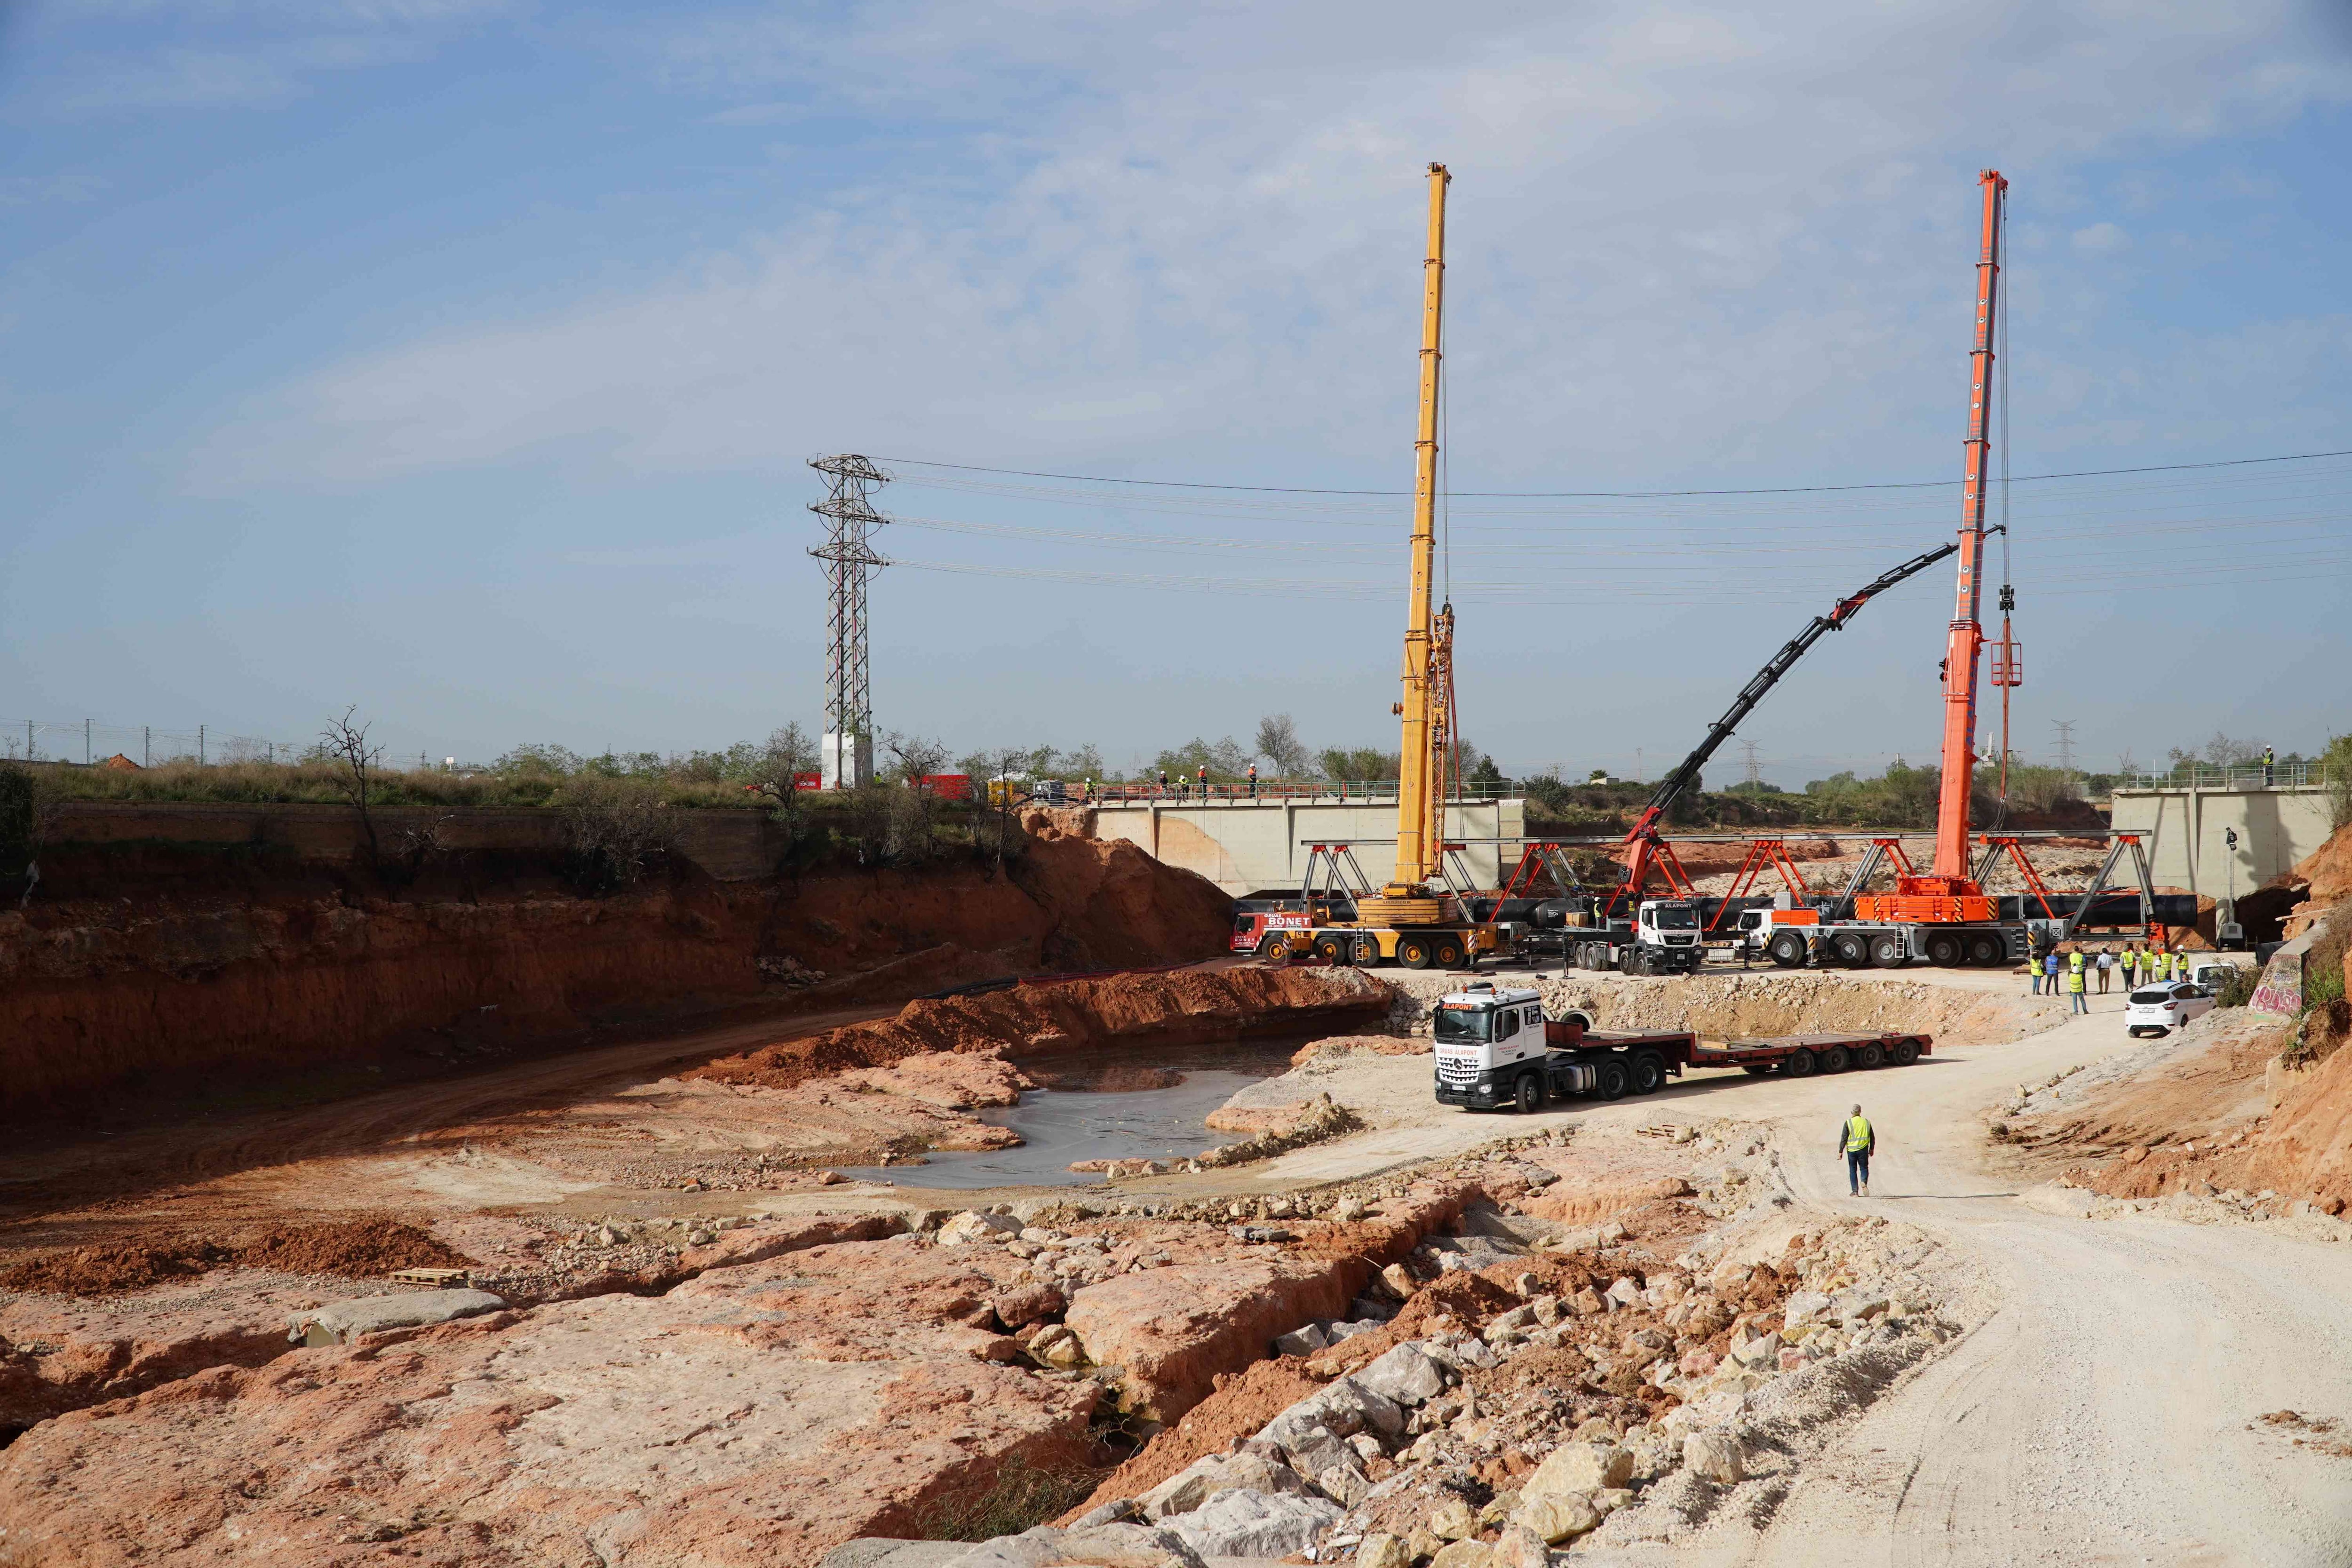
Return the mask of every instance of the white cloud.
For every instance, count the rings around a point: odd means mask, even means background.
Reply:
[[[2074,249],[2086,255],[2107,255],[2120,252],[2131,245],[2130,236],[2115,223],[2103,221],[2074,231],[2071,239]]]
[[[2000,163],[2045,221],[2076,200],[2082,164],[2285,121],[2308,104],[2352,100],[2347,62],[2302,40],[2288,0],[2218,10],[2181,0],[2114,18],[2099,7],[1843,0],[1771,17],[1698,5],[1469,13],[1433,37],[1423,8],[1396,3],[1327,10],[947,5],[876,8],[869,27],[821,36],[803,21],[731,21],[671,42],[660,68],[756,121],[794,83],[820,102],[930,127],[982,122],[963,166],[871,181],[639,289],[404,344],[331,366],[263,400],[203,450],[194,482],[205,489],[360,480],[563,450],[642,470],[774,467],[841,444],[987,460],[1174,448],[1308,452],[1357,464],[1393,464],[1412,393],[1422,159],[1454,165],[1451,349],[1458,463],[1623,476],[1681,462],[1768,460],[1795,430],[1881,462],[1889,433],[1948,435],[1964,346],[1979,165]],[[2104,222],[2074,234],[2078,251],[2126,238]]]

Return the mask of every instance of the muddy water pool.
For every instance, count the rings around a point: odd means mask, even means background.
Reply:
[[[1021,1134],[1023,1145],[1001,1151],[931,1153],[926,1165],[845,1169],[843,1173],[860,1179],[893,1181],[901,1187],[965,1189],[1024,1185],[1087,1185],[1103,1183],[1100,1173],[1068,1171],[1073,1162],[1104,1159],[1174,1161],[1244,1135],[1213,1131],[1203,1120],[1243,1087],[1288,1070],[1295,1051],[1314,1035],[1129,1051],[1110,1060],[1069,1057],[1013,1059],[1040,1088],[1024,1094],[1018,1106],[982,1110],[982,1119]]]

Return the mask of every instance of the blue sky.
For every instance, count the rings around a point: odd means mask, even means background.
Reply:
[[[1379,492],[1410,482],[1423,163],[1453,166],[1448,451],[1465,731],[1510,765],[1654,771],[1687,748],[1770,650],[1843,592],[1949,534],[1956,515],[1979,168],[2011,175],[2012,468],[2026,476],[2352,449],[2352,8],[2334,4],[1942,4],[1489,5],[1433,20],[1425,7],[1063,4],[573,8],[460,0],[249,4],[89,0],[0,10],[0,736],[29,718],[300,739],[355,701],[399,752],[487,758],[520,741],[667,750],[720,744],[820,714],[823,648],[810,455],[851,448],[892,460],[873,655],[877,721],[965,746],[1097,742],[1116,764],[1287,710],[1316,743],[1389,743],[1407,512],[1402,496],[1275,496],[989,477],[930,464]],[[2015,743],[2046,758],[2056,719],[2096,764],[2225,731],[2305,748],[2352,727],[2352,458],[2016,485],[2013,561],[2029,662]],[[1948,577],[1938,572],[1883,600],[1790,678],[1744,732],[1781,783],[1932,753]],[[1919,489],[1751,497],[1486,500],[1466,492],[1727,489],[1934,480]]]

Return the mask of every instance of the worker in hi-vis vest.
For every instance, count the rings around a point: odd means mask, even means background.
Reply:
[[[1860,1104],[1854,1104],[1848,1120],[1841,1125],[1838,1148],[1844,1153],[1847,1163],[1851,1195],[1868,1195],[1870,1158],[1874,1147],[1874,1128],[1863,1115]]]
[[[2069,970],[2066,978],[2067,992],[2070,999],[2070,1009],[2073,1013],[2086,1014],[2088,1010],[2085,991],[2085,973],[2078,966]]]

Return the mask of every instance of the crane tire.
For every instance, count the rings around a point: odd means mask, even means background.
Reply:
[[[1891,968],[1900,967],[1907,962],[1908,954],[1907,942],[1899,933],[1888,932],[1874,936],[1869,943],[1870,963],[1875,967]]]
[[[1313,944],[1313,952],[1327,963],[1335,965],[1344,965],[1347,962],[1347,949],[1338,938],[1328,935],[1317,939]]]
[[[1356,965],[1368,967],[1377,965],[1381,960],[1377,942],[1370,936],[1358,936],[1350,943],[1350,960]]]
[[[1978,933],[1969,938],[1967,943],[1969,963],[1980,967],[1993,967],[2001,965],[2007,960],[2007,943],[1990,933]]]
[[[1287,952],[1287,942],[1277,933],[1269,932],[1262,939],[1257,950],[1257,955],[1262,960],[1269,962]]]
[[[1458,942],[1449,938],[1439,939],[1435,946],[1434,960],[1436,967],[1449,971],[1460,968],[1463,961],[1463,952]]]
[[[1430,946],[1425,939],[1418,937],[1405,937],[1399,940],[1396,948],[1396,955],[1399,963],[1406,968],[1418,971],[1430,967],[1432,957]]]
[[[1792,930],[1774,933],[1766,952],[1771,962],[1779,967],[1787,968],[1802,967],[1806,961],[1807,947],[1803,935]]]
[[[1937,933],[1929,937],[1926,944],[1927,956],[1930,963],[1939,967],[1959,967],[1965,962],[1966,951],[1962,941],[1958,936],[1948,933]]]
[[[1832,949],[1838,963],[1845,967],[1865,967],[1869,959],[1869,949],[1864,939],[1858,934],[1848,932],[1839,934],[1832,939]]]

